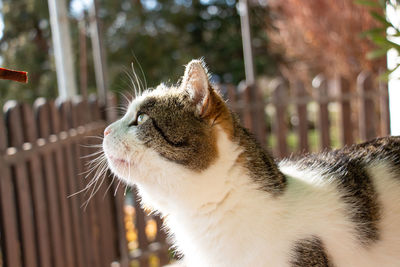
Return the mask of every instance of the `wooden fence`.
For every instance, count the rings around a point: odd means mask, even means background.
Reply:
[[[323,150],[352,144],[357,142],[364,141],[380,136],[390,135],[389,107],[387,87],[385,83],[377,83],[369,73],[363,72],[358,77],[353,90],[349,81],[340,77],[329,81],[320,76],[316,77],[308,88],[300,81],[289,86],[282,81],[275,81],[268,90],[258,90],[248,87],[238,88],[234,86],[220,86],[220,89],[228,100],[228,104],[241,118],[242,123],[253,132],[261,144],[271,150],[276,157],[283,158],[291,155]],[[313,148],[310,143],[314,144]]]
[[[105,113],[96,100],[59,103],[38,98],[32,109],[28,104],[20,104],[14,101],[7,102],[4,107],[4,113],[0,119],[0,266],[17,267],[56,267],[119,266],[127,266],[137,259],[141,266],[148,266],[150,255],[157,255],[160,265],[168,262],[167,247],[164,234],[160,229],[161,221],[157,219],[157,235],[154,241],[148,242],[145,231],[147,217],[135,201],[136,215],[134,219],[138,240],[138,248],[132,252],[128,250],[124,217],[124,199],[122,187],[119,191],[116,183],[111,184],[112,178],[107,176],[99,190],[90,201],[86,210],[80,207],[89,196],[83,193],[67,198],[84,188],[93,177],[92,173],[85,179],[83,173],[90,158],[84,158],[97,150],[89,145],[99,144],[99,140],[87,136],[101,136],[106,125]]]

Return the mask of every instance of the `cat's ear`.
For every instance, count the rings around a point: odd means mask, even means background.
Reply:
[[[187,92],[192,100],[196,106],[198,110],[200,115],[204,114],[207,108],[210,95],[210,88],[207,70],[203,61],[201,60],[192,60],[186,67],[184,76],[180,87]]]

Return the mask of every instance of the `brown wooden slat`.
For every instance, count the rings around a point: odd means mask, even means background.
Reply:
[[[76,258],[76,266],[81,267],[88,266],[86,262],[86,254],[83,248],[84,240],[83,227],[82,216],[80,207],[79,203],[81,197],[79,194],[72,197],[68,198],[72,220],[72,226],[74,246]],[[79,191],[80,189],[77,184],[76,179],[78,175],[78,171],[74,165],[73,150],[74,143],[68,143],[64,148],[65,162],[64,160],[66,170],[67,180],[66,178],[68,189],[67,191],[69,196]],[[66,131],[73,126],[70,118],[72,106],[70,101],[66,102],[58,103],[58,109],[60,114],[61,120],[60,127],[62,131]]]
[[[305,89],[304,84],[300,81],[296,81],[294,88],[296,96],[299,101],[297,101],[298,128],[297,126],[297,128],[299,140],[299,147],[300,153],[308,152],[309,150],[308,133],[308,122],[307,107],[307,103],[305,103],[301,100],[304,99],[308,95]]]
[[[252,110],[252,123],[257,139],[262,147],[265,147],[266,143],[266,125],[265,118],[264,105],[264,101],[263,96],[260,90],[261,89],[256,86],[252,86],[250,90],[251,90],[252,104],[251,106]]]
[[[273,88],[273,100],[275,107],[275,119],[273,125],[273,131],[277,141],[277,150],[276,155],[282,158],[288,155],[287,142],[287,129],[286,114],[288,93],[286,88],[283,82],[281,82],[276,84],[275,88]]]
[[[247,86],[240,90],[241,94],[240,94],[243,101],[242,115],[243,119],[243,125],[247,128],[252,132],[254,133],[254,129],[253,125],[251,107],[252,106],[251,89],[251,88]]]
[[[113,193],[110,186],[111,181],[109,173],[107,173],[106,179],[100,189],[97,193],[95,197],[96,199],[97,211],[99,215],[99,228],[101,247],[100,246],[103,262],[108,264],[118,259],[119,257],[117,243],[118,245],[115,219],[115,215],[113,202],[114,200]]]
[[[113,122],[113,121],[117,120],[118,116],[117,105],[118,107],[118,101],[115,94],[110,93],[107,95],[108,99],[107,101],[108,105],[105,109],[107,114],[103,115],[104,112],[102,112],[102,118],[109,122]],[[102,109],[104,110],[104,106]]]
[[[374,87],[373,80],[371,74],[367,72],[361,72],[357,78],[357,90],[359,94],[360,103],[359,110],[359,118],[360,136],[362,141],[366,141],[375,138],[377,135],[375,126],[375,122],[378,120],[377,115],[375,108],[375,104],[373,99]]]
[[[100,262],[100,249],[99,228],[97,220],[97,215],[95,209],[95,201],[90,201],[84,210],[84,215],[85,233],[87,238],[86,243],[87,249],[90,254],[90,260],[91,266],[102,266]],[[73,117],[75,122],[75,126],[82,126],[89,122],[90,116],[90,112],[88,108],[88,104],[86,100],[81,100],[73,103]],[[76,159],[80,162],[76,163],[81,167],[79,173],[83,173],[85,170],[85,166],[89,159],[83,157],[89,154],[91,150],[86,147],[88,144],[86,139],[79,144],[78,151],[79,153]],[[77,177],[79,182],[81,183],[81,187],[83,188],[91,181],[93,177],[93,173],[89,173],[85,181],[84,180],[82,175]],[[93,188],[92,187],[87,191],[86,200],[90,195]]]
[[[162,219],[158,216],[155,217],[155,218],[157,225],[157,230],[156,241],[161,244],[165,244],[166,242],[166,234],[164,230],[162,228],[162,223],[163,225]],[[158,254],[159,262],[160,260],[160,265],[162,266],[166,265],[169,261],[168,249],[164,249],[166,250],[161,250]]]
[[[64,160],[62,146],[58,146],[58,147],[53,154],[55,161],[56,178],[58,182],[58,194],[60,206],[62,233],[64,241],[65,257],[65,262],[66,266],[76,266],[75,258],[72,240],[71,217],[67,199],[68,194],[67,193],[66,169],[64,164]],[[56,134],[60,133],[61,129],[60,120],[60,116],[57,110],[53,101],[49,101],[48,104],[50,119],[51,128],[50,130],[52,134]]]
[[[52,253],[54,265],[58,267],[66,266],[64,242],[62,231],[61,215],[58,194],[58,190],[57,179],[55,171],[55,165],[54,156],[52,151],[46,151],[42,156],[42,163],[44,170],[46,189],[46,194],[49,212],[48,216],[50,223],[50,230]],[[44,99],[39,99],[35,101],[34,108],[39,130],[39,137],[44,138],[49,138],[50,134],[50,119],[49,112],[50,112],[48,104]]]
[[[15,173],[15,185],[17,194],[19,215],[20,220],[19,221],[20,225],[23,257],[24,266],[35,267],[38,265],[38,261],[35,240],[35,232],[34,219],[31,212],[32,208],[31,192],[27,173],[26,162],[19,162],[14,167]],[[16,102],[13,101],[6,103],[7,108],[6,115],[6,124],[9,130],[9,145],[20,148],[24,144],[23,136],[23,132],[21,123],[22,119],[19,106]]]
[[[123,209],[124,205],[124,192],[121,190],[118,191],[118,183],[114,183],[112,187],[112,189],[115,193],[115,199],[114,203],[115,207],[115,215],[116,223],[118,234],[118,243],[119,255],[121,267],[128,267],[129,265],[129,258],[128,247],[126,237],[126,231],[124,221],[124,213]]]
[[[140,204],[140,199],[139,199],[137,190],[136,188],[133,190],[134,198],[136,215],[135,219],[135,223],[138,235],[138,241],[139,245],[138,248],[143,252],[147,250],[149,244],[145,231],[146,224],[145,221],[145,214]],[[140,267],[147,267],[149,266],[149,262],[147,257],[142,257],[140,258],[139,259]]]
[[[388,88],[387,83],[381,80],[379,82],[380,103],[380,108],[381,132],[380,136],[386,136],[390,135],[390,118],[389,101]]]
[[[115,237],[114,228],[112,228],[112,206],[110,202],[110,191],[107,195],[105,190],[107,190],[111,181],[111,180],[107,172],[106,174],[99,179],[103,179],[99,188],[99,190],[94,197],[93,201],[95,202],[96,208],[95,213],[96,211],[98,221],[100,245],[100,254],[101,262],[104,266],[108,266],[109,263],[116,259],[117,255],[115,253],[115,246],[116,242]],[[97,99],[92,96],[89,101],[89,106],[91,118],[89,119],[92,121],[96,121],[101,119],[101,113],[99,105]],[[101,144],[100,139],[96,138],[89,138],[89,145],[97,145]],[[91,148],[89,153],[94,153],[98,152],[98,149]]]
[[[353,144],[353,131],[351,115],[351,109],[350,98],[347,96],[350,94],[351,90],[349,82],[343,77],[339,77],[337,80],[337,86],[339,86],[339,91],[341,99],[340,102],[340,121],[341,141],[342,145],[349,145]]]
[[[114,183],[111,187],[111,192],[115,192],[115,195],[111,202],[113,205],[113,212],[114,224],[116,228],[117,243],[118,251],[119,263],[121,267],[129,267],[129,260],[128,247],[126,237],[126,231],[124,221],[124,213],[123,209],[124,205],[124,193],[122,190],[118,190],[118,183]],[[118,115],[115,108],[112,108],[117,106],[117,100],[114,94],[109,94],[108,105],[107,110],[111,110],[107,114],[105,119],[110,123],[117,119]]]
[[[21,257],[21,249],[18,237],[18,228],[15,199],[12,179],[11,177],[10,166],[6,165],[4,161],[0,159],[0,231],[2,236],[1,239],[2,243],[1,245],[4,259],[3,260],[6,266],[20,267],[22,266]],[[0,111],[0,153],[4,154],[7,147],[6,130],[2,113]]]
[[[44,267],[48,267],[53,266],[50,253],[51,249],[49,235],[49,227],[47,217],[48,212],[47,209],[47,205],[45,195],[45,187],[39,157],[30,157],[29,164],[28,175],[31,181],[35,219],[37,237],[37,241],[40,258],[39,262],[39,266]],[[21,109],[23,120],[23,129],[27,141],[32,144],[36,143],[37,137],[37,130],[34,115],[31,107],[27,103],[21,105]]]
[[[237,96],[236,87],[234,85],[230,84],[228,84],[226,88],[227,90],[227,92],[228,102],[227,102],[229,106],[234,112],[238,113],[237,108]]]
[[[329,97],[328,90],[327,81],[322,75],[318,75],[314,80],[316,82],[316,86],[314,88],[319,107],[318,118],[318,123],[317,125],[319,133],[319,139],[320,147],[322,150],[331,148],[330,133],[330,122],[328,106],[329,102],[328,97]]]
[[[84,202],[86,198],[84,193],[78,194],[80,207],[79,214],[81,218],[81,227],[83,234],[82,236],[83,240],[82,244],[83,248],[83,253],[85,257],[86,262],[86,266],[96,266],[93,257],[91,242],[92,242],[91,235],[91,230],[89,222],[89,216],[86,210],[83,209]],[[81,145],[81,141],[75,141],[72,146],[73,157],[75,169],[74,179],[77,186],[77,192],[82,190],[85,188],[86,184],[83,179],[84,176],[79,175],[83,173],[85,160],[81,157],[85,155],[84,147]],[[71,104],[70,119],[71,127],[77,129],[83,123],[79,118],[81,115],[82,110],[78,110],[79,102],[75,102]]]

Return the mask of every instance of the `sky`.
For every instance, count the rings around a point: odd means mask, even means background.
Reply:
[[[72,0],[70,6],[70,8],[72,15],[77,16],[79,16],[82,12],[84,9],[88,9],[92,2],[92,0]]]
[[[4,27],[3,16],[1,12],[0,13],[0,39],[2,38],[3,34]],[[0,10],[2,10],[2,0],[0,0]]]

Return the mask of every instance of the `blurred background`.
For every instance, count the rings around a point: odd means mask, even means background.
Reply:
[[[400,134],[399,46],[400,30],[399,4],[397,0],[285,0],[0,0],[0,67],[26,71],[30,74],[28,85],[0,79],[0,104],[3,108],[0,122],[0,266],[44,266],[159,266],[179,257],[169,247],[165,234],[161,229],[162,219],[141,209],[136,192],[122,185],[107,172],[98,181],[96,172],[100,167],[89,161],[95,156],[105,126],[120,116],[119,109],[134,92],[133,68],[144,86],[153,87],[162,82],[175,84],[183,73],[184,67],[191,59],[203,57],[211,70],[211,79],[232,109],[238,113],[243,124],[252,131],[262,146],[268,148],[277,159],[293,155],[332,149],[390,134]]]
[[[149,86],[154,86],[163,81],[175,82],[182,74],[183,65],[193,58],[204,57],[212,71],[214,82],[237,84],[245,78],[244,63],[238,4],[236,0],[118,0],[98,0],[97,16],[100,23],[108,80],[107,88],[113,92],[130,91],[128,78],[125,71],[130,71],[132,61],[137,69],[139,62],[143,69]],[[290,81],[299,77],[307,79],[321,73],[329,77],[339,73],[352,80],[363,70],[368,70],[375,74],[386,67],[385,52],[368,58],[366,54],[379,48],[379,39],[363,38],[364,31],[386,27],[370,14],[371,8],[378,14],[384,17],[383,8],[363,5],[351,0],[330,1],[326,0],[303,2],[297,1],[251,0],[249,4],[252,48],[257,79],[280,77]],[[1,66],[29,71],[29,86],[1,81],[0,86],[0,98],[2,102],[11,99],[31,101],[38,97],[56,97],[58,93],[48,2],[36,0],[1,0],[0,36]],[[91,0],[72,0],[65,2],[69,25],[74,72],[79,91],[96,92],[96,87],[91,38],[91,25],[95,15],[90,12]],[[386,32],[375,30],[384,38]]]
[[[98,18],[101,23],[102,41],[105,50],[108,80],[108,89],[113,92],[132,91],[126,71],[131,72],[131,63],[135,63],[135,69],[140,64],[145,74],[148,86],[156,86],[162,81],[175,83],[182,74],[184,65],[194,58],[204,57],[214,74],[213,78],[217,82],[239,83],[244,77],[244,70],[240,21],[235,0],[204,0],[200,1],[182,0],[161,1],[153,0],[136,1],[128,0],[114,1],[100,0],[98,4]],[[31,101],[40,96],[56,98],[57,90],[56,70],[49,17],[48,1],[30,0],[10,0],[1,2],[2,17],[0,33],[1,65],[25,70],[29,72],[29,86],[13,83],[1,82],[0,100],[14,99]],[[90,0],[66,1],[72,47],[72,54],[75,72],[80,91],[96,92],[96,87],[91,38],[91,22],[94,16],[89,14]],[[266,22],[269,13],[264,0],[254,3],[251,12],[251,21],[256,69],[261,75],[274,76],[277,72],[278,55],[268,49],[268,35],[266,29]]]

